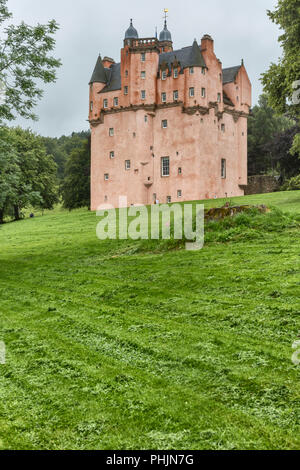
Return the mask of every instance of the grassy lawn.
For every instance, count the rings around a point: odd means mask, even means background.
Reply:
[[[155,253],[129,251],[140,243],[129,241],[99,241],[96,237],[97,216],[85,210],[69,212],[58,209],[35,218],[7,224],[0,228],[0,340],[6,343],[6,365],[0,365],[0,449],[300,449],[300,367],[291,362],[292,344],[297,338],[300,328],[300,234],[297,226],[262,232],[252,237],[228,242],[208,242],[200,252],[178,250]],[[300,191],[289,192],[234,198],[237,204],[267,204],[300,217]],[[219,206],[224,200],[205,201],[206,207]]]

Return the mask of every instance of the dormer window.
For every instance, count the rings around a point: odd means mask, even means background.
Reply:
[[[117,107],[118,105],[118,99],[116,96],[114,99],[114,107]]]
[[[146,60],[146,55],[143,51],[143,53],[141,53],[141,62],[145,62]]]
[[[190,74],[194,74],[194,67],[192,66],[193,67],[189,67],[189,72]]]
[[[105,99],[103,101],[103,108],[108,108],[108,101],[109,100]]]
[[[175,68],[174,71],[174,78],[178,78],[178,68]]]
[[[162,80],[166,80],[167,76],[167,72],[165,71],[166,70],[162,71]]]

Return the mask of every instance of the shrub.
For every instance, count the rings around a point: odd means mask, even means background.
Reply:
[[[282,190],[289,191],[296,190],[300,190],[300,174],[296,176],[291,178],[283,184]]]

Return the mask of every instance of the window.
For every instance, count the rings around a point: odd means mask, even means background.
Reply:
[[[239,96],[237,96],[236,100],[237,98],[237,102],[239,102]]]
[[[167,196],[167,202],[168,204],[171,203],[171,196]]]
[[[170,170],[169,157],[162,157],[161,160],[161,175],[164,176],[169,176],[170,172]]]
[[[143,90],[141,92],[141,99],[144,100],[146,99],[146,92],[147,91]]]
[[[109,131],[109,136],[114,136],[114,128],[110,128]]]
[[[221,131],[224,132],[225,132],[225,124],[221,124]]]
[[[92,113],[93,109],[93,101],[91,101],[90,104],[90,110]]]
[[[144,79],[146,78],[146,73],[147,72],[143,71],[141,73],[141,78]]]
[[[145,62],[146,58],[146,54],[145,53],[141,53],[141,61],[144,62]]]
[[[182,190],[178,190],[177,193],[177,197],[180,198],[182,197]]]
[[[226,177],[226,159],[221,159],[221,178],[225,179]]]
[[[131,161],[129,160],[125,160],[125,170],[130,170],[131,166]]]
[[[174,78],[178,78],[178,68],[175,68],[174,71]]]
[[[114,151],[111,151],[110,154],[110,159],[112,159],[116,156],[115,155]]]
[[[164,91],[161,95],[161,99],[164,104],[166,101],[166,94]]]
[[[117,107],[118,105],[118,99],[116,96],[114,99],[114,106]]]
[[[148,122],[148,117],[146,114],[144,117],[144,121],[147,122]]]
[[[109,174],[104,174],[104,179],[105,181],[109,180]]]
[[[166,80],[167,76],[167,72],[166,71],[162,71],[162,80]]]
[[[201,69],[203,75],[207,74],[206,73],[206,71],[205,67],[202,67],[202,71]]]
[[[206,96],[206,90],[207,89],[203,88],[201,90],[201,95],[204,99]]]
[[[195,93],[194,87],[190,88],[189,89],[189,95],[190,97],[194,97]]]
[[[220,72],[219,77],[219,78],[222,83],[222,74]]]
[[[168,121],[166,120],[162,120],[162,128],[167,128],[168,126]]]
[[[128,95],[128,86],[125,86],[124,89],[124,95]]]
[[[125,70],[125,77],[128,77],[128,70]]]
[[[190,74],[194,74],[194,67],[189,67],[189,72]]]
[[[181,175],[182,173],[182,169],[180,166],[178,169],[178,174]]]
[[[217,102],[220,103],[221,101],[221,93],[218,93],[217,96]]]
[[[104,108],[108,108],[108,101],[109,100],[105,99],[103,101],[103,106]]]
[[[178,90],[175,90],[173,93],[173,97],[174,101],[177,101],[178,99],[178,95],[179,97],[178,92]]]

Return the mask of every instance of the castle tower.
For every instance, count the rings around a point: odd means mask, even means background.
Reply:
[[[168,10],[166,8],[164,11],[165,13],[164,28],[161,32],[159,36],[160,49],[161,53],[173,51],[173,46],[172,37],[170,32],[167,27],[167,14]]]

